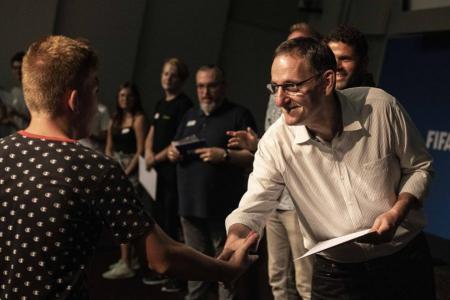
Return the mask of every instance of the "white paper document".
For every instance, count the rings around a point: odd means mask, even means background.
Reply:
[[[302,256],[298,258],[294,260],[301,259],[308,256],[325,250],[357,239],[370,234],[373,232],[371,229],[365,229],[360,231],[352,233],[342,236],[319,242]]]
[[[150,171],[146,169],[145,159],[141,156],[139,158],[139,181],[154,201],[156,199],[157,179],[157,173],[153,167]]]

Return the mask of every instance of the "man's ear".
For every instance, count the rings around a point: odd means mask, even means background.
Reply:
[[[336,75],[336,73],[335,72],[331,70],[328,70],[324,72],[323,78],[324,86],[324,91],[326,95],[332,95],[335,89]]]
[[[78,92],[77,90],[71,90],[66,93],[66,101],[68,110],[74,113],[79,113],[79,108],[78,110],[79,105]]]

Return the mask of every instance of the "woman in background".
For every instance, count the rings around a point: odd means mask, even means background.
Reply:
[[[105,154],[114,158],[120,163],[125,173],[136,189],[139,187],[138,173],[138,166],[139,156],[144,154],[144,141],[147,127],[146,123],[146,119],[142,108],[138,91],[135,85],[130,82],[126,82],[119,86],[116,108],[116,112],[111,121],[108,129]],[[107,279],[116,279],[133,277],[135,274],[134,269],[139,268],[137,260],[132,259],[131,246],[127,244],[120,244],[121,256],[120,260],[109,267],[111,269],[101,275]]]
[[[156,200],[154,209],[152,213],[158,223],[171,238],[180,241],[180,228],[178,212],[178,195],[176,177],[176,165],[170,162],[167,157],[167,150],[175,135],[179,124],[185,112],[193,105],[191,100],[182,92],[182,86],[188,76],[188,70],[186,65],[178,58],[170,58],[164,62],[161,74],[161,84],[163,92],[163,97],[156,103],[151,120],[151,126],[145,142],[145,156],[146,164],[148,169],[155,168],[158,175]],[[164,284],[161,290],[168,292],[174,292],[179,291],[180,287],[178,282],[168,279],[156,274],[153,276],[147,276],[142,279],[145,284]]]

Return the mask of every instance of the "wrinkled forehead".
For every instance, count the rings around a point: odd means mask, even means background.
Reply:
[[[312,69],[309,61],[306,57],[296,54],[287,53],[281,54],[276,56],[273,61],[271,71],[272,78],[276,77],[279,78],[291,77],[295,75],[302,77],[302,75],[312,73]]]
[[[204,83],[215,82],[220,81],[220,79],[217,71],[213,69],[207,69],[203,70],[199,70],[196,75],[196,79],[197,83],[201,82]]]

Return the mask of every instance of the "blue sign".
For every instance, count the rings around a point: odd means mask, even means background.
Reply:
[[[393,38],[388,41],[379,86],[397,98],[399,102],[403,105],[422,134],[429,152],[433,156],[435,173],[430,192],[426,200],[425,209],[428,222],[425,232],[450,240],[450,31],[438,33],[414,35]]]

